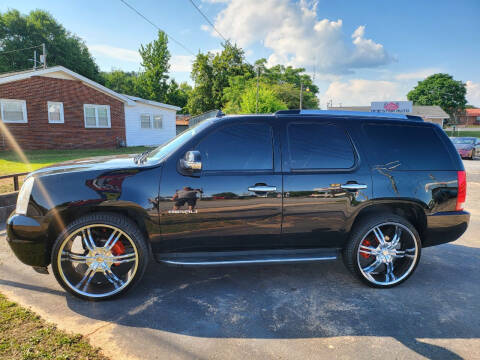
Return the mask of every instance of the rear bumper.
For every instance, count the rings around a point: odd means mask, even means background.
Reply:
[[[423,236],[422,243],[424,248],[425,247],[451,242],[457,240],[466,230],[468,226],[470,218],[470,213],[463,211],[453,212],[441,212],[430,215],[427,216],[427,228]]]
[[[30,266],[45,267],[50,263],[49,244],[46,234],[48,233],[44,227],[36,220],[30,217],[17,214],[12,214],[7,221],[7,240],[12,250],[20,261]]]

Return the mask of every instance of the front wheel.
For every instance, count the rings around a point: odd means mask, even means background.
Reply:
[[[53,247],[52,256],[52,270],[57,280],[63,288],[78,297],[89,300],[102,300],[115,297],[124,293],[141,279],[148,263],[149,251],[142,233],[132,221],[121,215],[106,213],[94,213],[78,219],[67,226],[57,239]]]
[[[344,261],[349,270],[364,282],[373,287],[386,288],[395,286],[406,280],[414,271],[420,259],[421,251],[421,243],[418,233],[412,224],[402,217],[393,214],[387,215],[379,214],[366,218],[353,229],[349,242],[343,253]]]

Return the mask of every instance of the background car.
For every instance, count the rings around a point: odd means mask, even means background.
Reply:
[[[451,139],[460,156],[464,158],[472,159],[480,157],[480,139],[475,137],[451,137]]]

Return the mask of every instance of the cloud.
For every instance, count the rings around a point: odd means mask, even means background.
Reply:
[[[363,106],[370,105],[371,101],[394,100],[406,100],[405,92],[402,85],[393,81],[367,80],[363,79],[354,79],[347,81],[333,81],[329,86],[323,97],[324,101],[332,100],[334,106],[336,106],[340,103],[344,106]]]
[[[476,83],[472,81],[468,80],[466,83],[467,92],[466,97],[469,104],[475,106],[480,107],[480,83]]]
[[[318,19],[317,2],[309,2],[302,0],[296,3],[292,3],[288,0],[230,0],[224,9],[219,12],[215,19],[215,26],[222,34],[242,47],[259,42],[272,52],[268,59],[269,65],[280,63],[309,68],[315,65],[318,72],[328,74],[345,74],[350,73],[359,68],[370,68],[390,63],[396,59],[387,52],[382,45],[365,36],[365,26],[359,26],[352,34],[350,39],[343,34],[343,20]],[[210,29],[208,31],[214,36],[219,36]]]
[[[136,51],[112,46],[108,45],[98,44],[96,45],[90,45],[89,49],[92,53],[94,57],[101,56],[105,56],[114,59],[129,62],[133,62],[140,63],[141,59],[140,54]]]
[[[192,64],[195,58],[193,55],[173,55],[170,60],[170,72],[191,72],[192,66]]]
[[[422,80],[431,75],[441,72],[441,69],[435,68],[428,68],[426,69],[421,69],[416,71],[405,73],[401,73],[395,76],[395,79],[400,80]]]

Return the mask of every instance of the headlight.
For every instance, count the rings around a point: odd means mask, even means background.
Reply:
[[[30,197],[32,190],[34,182],[34,178],[33,177],[29,177],[24,182],[18,195],[16,207],[16,214],[26,215]]]

